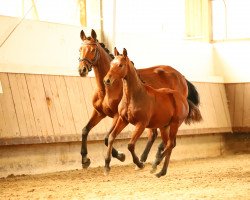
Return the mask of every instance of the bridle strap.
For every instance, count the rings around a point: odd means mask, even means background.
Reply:
[[[96,48],[95,51],[95,55],[93,60],[89,60],[88,58],[79,58],[79,62],[84,62],[88,70],[89,71],[93,70],[92,69],[92,65],[93,66],[97,63],[97,59],[98,60],[100,56],[100,52],[99,52],[98,48]],[[95,45],[97,46],[97,44],[95,43],[91,43],[87,45]]]

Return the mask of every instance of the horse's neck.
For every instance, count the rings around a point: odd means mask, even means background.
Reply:
[[[94,71],[96,80],[97,86],[99,90],[105,91],[105,87],[103,81],[103,79],[106,75],[109,70],[110,66],[111,59],[108,54],[107,56],[105,51],[104,53],[104,50],[100,48],[100,58],[98,62],[96,67],[94,67]]]
[[[146,90],[143,84],[138,76],[134,67],[133,67],[131,63],[129,67],[128,66],[128,71],[126,76],[123,80],[123,93],[125,96],[127,101],[129,102],[130,100],[138,97],[145,92]],[[138,95],[139,93],[140,95]]]

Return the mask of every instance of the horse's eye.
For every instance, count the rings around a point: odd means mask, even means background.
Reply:
[[[123,67],[123,65],[121,64],[119,64],[119,67]]]

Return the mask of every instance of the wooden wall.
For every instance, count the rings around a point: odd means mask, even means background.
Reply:
[[[229,84],[225,84],[226,91],[229,107],[230,116],[232,124],[232,128],[234,132],[249,132],[250,130],[250,83],[227,83]]]
[[[0,78],[3,90],[3,92],[0,96],[0,145],[27,144],[41,143],[62,142],[81,141],[81,130],[87,122],[92,112],[92,96],[95,86],[95,82],[94,78],[85,78],[69,76],[43,75],[27,74],[0,73]],[[201,110],[204,120],[200,123],[188,126],[183,124],[178,134],[181,135],[231,132],[231,125],[224,84],[220,83],[194,83],[197,88],[201,98]],[[89,135],[89,140],[102,140],[109,129],[111,125],[111,119],[107,117],[99,124],[95,127]],[[127,138],[133,129],[133,125],[129,125],[120,136],[120,138]],[[232,108],[229,112],[232,113]]]

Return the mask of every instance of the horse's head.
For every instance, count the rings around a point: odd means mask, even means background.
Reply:
[[[96,32],[92,29],[90,37],[86,37],[84,32],[83,29],[80,33],[80,38],[82,39],[83,43],[79,50],[80,51],[79,64],[79,68],[78,68],[80,76],[84,77],[88,75],[88,72],[92,70],[92,67],[96,65],[98,60],[100,57],[100,53],[98,47],[99,44],[98,44]]]
[[[119,79],[125,78],[125,77],[127,74],[129,64],[132,64],[127,55],[127,51],[124,47],[123,52],[123,54],[119,54],[119,53],[115,47],[114,52],[115,56],[113,60],[111,61],[110,65],[110,69],[106,76],[104,78],[104,84],[108,86],[108,85],[112,85],[114,81],[115,81]]]

